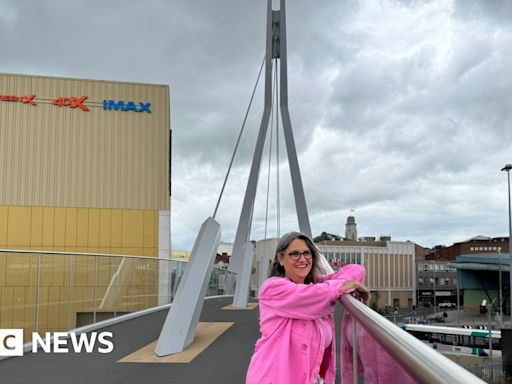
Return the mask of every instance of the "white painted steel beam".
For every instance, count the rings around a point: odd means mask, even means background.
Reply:
[[[252,242],[247,242],[243,248],[243,258],[242,262],[241,271],[237,276],[237,285],[236,283],[234,298],[233,303],[233,307],[240,309],[246,308],[249,294],[251,276],[253,256],[254,254],[254,246]]]
[[[281,0],[280,4],[280,41],[279,45],[280,53],[280,104],[284,135],[286,144],[288,160],[290,169],[296,208],[300,232],[301,232],[312,238],[312,234],[304,192],[297,155],[293,134],[288,106],[287,60],[286,37],[286,25],[285,0]]]
[[[267,132],[272,103],[272,58],[280,58],[280,106],[287,152],[300,231],[312,238],[312,235],[296,150],[288,107],[287,76],[286,34],[285,11],[285,0],[281,0],[281,10],[272,12],[272,1],[268,0],[267,7],[267,25],[264,111],[261,123],[241,214],[237,230],[233,252],[230,262],[230,269],[237,274],[237,284],[233,304],[234,308],[245,308],[247,304],[250,280],[250,273],[252,269],[252,254],[250,263],[244,259],[246,253],[242,250],[249,242],[249,238],[260,166]]]
[[[177,292],[162,329],[154,352],[158,357],[181,352],[193,342],[196,330],[209,282],[217,250],[221,236],[220,224],[210,217],[202,225],[194,245],[191,256],[179,285]]]
[[[237,308],[245,308],[248,300],[248,286],[242,288],[238,286],[244,284],[248,280],[241,276],[245,276],[246,272],[242,270],[244,265],[248,265],[244,260],[244,248],[249,241],[255,198],[261,162],[270,116],[272,105],[272,37],[273,33],[272,28],[272,15],[271,2],[269,0],[267,10],[267,40],[265,64],[265,96],[264,109],[252,163],[241,213],[237,229],[233,251],[230,261],[229,269],[237,274],[237,280],[233,305]]]

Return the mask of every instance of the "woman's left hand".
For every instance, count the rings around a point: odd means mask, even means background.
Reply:
[[[353,289],[355,290],[351,293],[351,294],[366,305],[368,304],[371,298],[371,294],[368,288],[364,285],[356,281],[352,280],[348,280],[342,285],[342,289],[346,290]]]
[[[368,305],[370,301],[371,297],[371,293],[368,288],[364,285],[360,284],[352,294],[357,299],[361,301],[366,305]]]

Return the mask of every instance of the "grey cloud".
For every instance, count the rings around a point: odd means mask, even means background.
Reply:
[[[345,218],[353,207],[361,235],[389,234],[398,239],[416,241],[425,246],[463,240],[477,234],[502,235],[506,232],[506,175],[498,170],[510,160],[512,82],[508,73],[512,63],[511,4],[507,1],[369,1],[317,2],[296,0],[287,2],[289,106],[313,231],[343,233]],[[171,88],[171,122],[173,130],[173,247],[190,249],[203,219],[212,214],[265,49],[265,1],[242,0],[150,1],[142,3],[116,2],[0,1],[0,30],[2,34],[0,71],[169,84]],[[262,111],[262,86],[261,82],[218,214],[225,242],[234,238]],[[281,233],[298,227],[283,140],[281,135]],[[253,238],[263,237],[265,228],[267,153],[266,147],[254,215]],[[271,194],[268,232],[276,234],[276,197]],[[275,190],[275,175],[271,176],[271,189]]]
[[[486,22],[492,25],[496,25],[498,23],[504,25],[509,25],[512,21],[510,17],[512,16],[512,3],[507,0],[484,1],[472,0],[458,0],[454,2],[455,6],[455,16],[462,20],[467,20],[467,19]]]

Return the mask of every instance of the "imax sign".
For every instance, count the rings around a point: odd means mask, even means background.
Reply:
[[[139,102],[138,104],[132,101],[126,101],[120,100],[116,101],[111,99],[103,99],[103,110],[119,110],[124,112],[128,111],[141,112],[145,112],[149,113],[153,112],[150,109],[151,103],[147,103]]]

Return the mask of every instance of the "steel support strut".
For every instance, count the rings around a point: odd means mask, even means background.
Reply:
[[[285,0],[281,0],[281,10],[272,12],[272,0],[268,0],[267,9],[266,49],[265,72],[265,90],[264,109],[243,204],[235,238],[235,242],[229,268],[237,274],[237,281],[233,303],[234,308],[245,308],[247,304],[252,266],[253,251],[249,252],[247,248],[252,247],[249,239],[259,173],[272,105],[272,58],[279,58],[281,75],[279,91],[280,95],[280,106],[287,152],[289,162],[300,231],[311,237],[311,230],[293,135],[288,107],[285,12]]]

